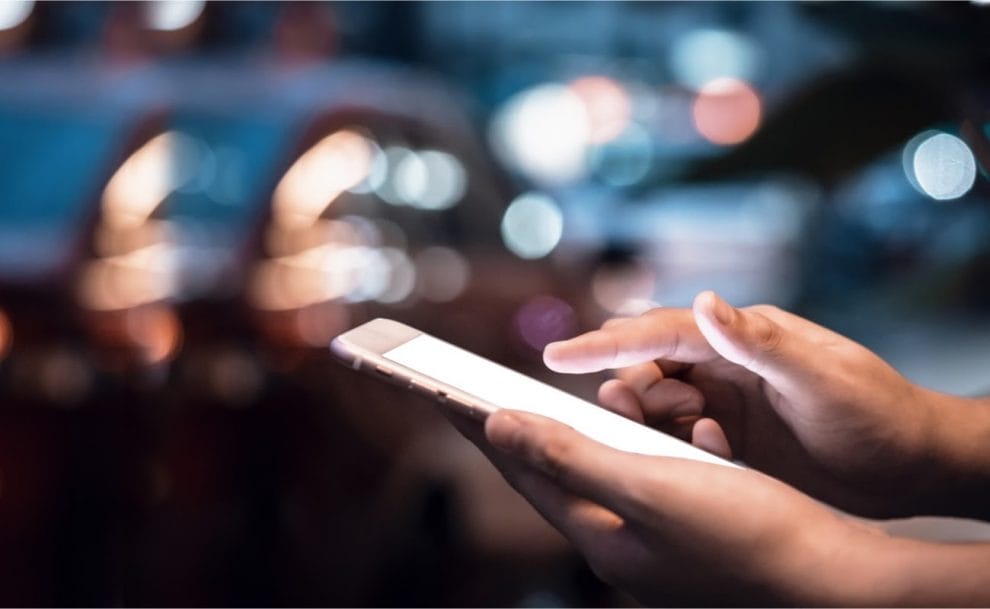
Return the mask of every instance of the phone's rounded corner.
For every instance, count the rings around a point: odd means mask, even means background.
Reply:
[[[349,350],[340,337],[333,338],[329,345],[329,349],[336,358],[343,363],[349,366],[353,366],[358,357]]]

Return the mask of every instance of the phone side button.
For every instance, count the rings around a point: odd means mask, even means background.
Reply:
[[[416,392],[431,398],[435,396],[435,390],[432,388],[414,380],[409,380],[409,388]]]
[[[380,366],[375,366],[375,369],[378,373],[387,377],[393,377],[393,371],[387,368]]]

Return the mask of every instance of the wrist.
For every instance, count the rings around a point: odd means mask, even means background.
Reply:
[[[894,606],[894,603],[877,601],[899,597],[898,582],[888,580],[896,575],[892,558],[891,546],[894,541],[884,530],[830,513],[827,521],[805,527],[794,545],[794,552],[783,575],[775,602],[795,606],[867,606],[880,604]]]
[[[856,553],[855,568],[844,570],[850,578],[842,595],[831,603],[861,606],[985,606],[990,599],[990,591],[986,579],[987,570],[990,566],[990,545],[978,543],[939,543],[879,535],[865,536]]]
[[[924,390],[926,399],[934,407],[927,456],[927,467],[921,478],[925,480],[920,504],[925,510],[937,515],[990,519],[990,503],[987,499],[986,489],[990,487],[990,399],[965,398]]]

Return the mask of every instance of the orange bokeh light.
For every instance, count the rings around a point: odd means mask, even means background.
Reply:
[[[741,80],[730,78],[718,78],[704,85],[700,90],[692,105],[692,115],[695,126],[700,135],[710,142],[721,145],[731,145],[741,143],[750,137],[757,129],[760,123],[762,111],[760,97],[753,87]]]
[[[161,305],[153,305],[126,310],[124,316],[124,329],[132,343],[140,349],[144,363],[155,365],[167,362],[174,358],[181,346],[183,338],[182,324],[172,307]]]
[[[0,309],[0,361],[9,353],[13,340],[12,339],[12,326],[6,314]]]

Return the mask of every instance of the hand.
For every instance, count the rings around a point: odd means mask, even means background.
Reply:
[[[892,538],[879,531],[842,518],[790,487],[753,470],[743,470],[681,459],[642,456],[611,449],[554,421],[528,413],[500,411],[487,418],[484,429],[474,420],[448,412],[455,425],[481,448],[508,480],[552,524],[572,541],[602,579],[631,593],[645,605],[705,603],[722,605],[761,604],[888,606],[986,605],[990,597],[985,575],[990,565],[990,544],[935,544]]]
[[[939,471],[933,471],[933,459],[939,452],[940,400],[950,399],[912,384],[872,352],[852,341],[811,322],[768,305],[734,309],[710,291],[697,296],[693,309],[655,309],[637,318],[608,321],[600,330],[548,346],[543,356],[549,367],[562,372],[588,372],[618,367],[617,378],[603,384],[598,395],[603,406],[688,439],[711,452],[741,460],[841,508],[872,517],[914,514],[920,511],[943,511]]]
[[[608,448],[554,421],[525,413],[502,411],[489,417],[483,431],[478,422],[454,415],[450,417],[458,428],[481,448],[516,489],[587,558],[593,570],[607,582],[629,592],[646,605],[706,602],[730,606],[740,603],[818,605],[856,602],[854,579],[872,544],[887,539],[883,534],[839,518],[801,493],[761,473],[677,459],[640,456]]]

